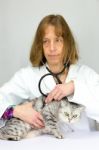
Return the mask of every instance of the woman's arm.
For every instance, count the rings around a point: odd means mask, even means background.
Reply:
[[[6,108],[10,106],[19,104],[23,102],[27,99],[29,99],[29,95],[30,97],[29,93],[28,84],[30,76],[29,78],[28,75],[29,69],[28,67],[23,69],[22,69],[17,72],[12,78],[9,82],[5,83],[0,89],[0,118],[4,112],[6,109]]]
[[[14,108],[13,115],[15,117],[19,118],[24,121],[30,124],[34,127],[40,128],[44,127],[43,116],[42,118],[41,114],[33,109],[32,102],[26,102],[26,103],[19,105],[18,105]]]
[[[63,97],[68,96],[74,93],[74,83],[75,82],[71,81],[70,82],[62,84],[57,84],[53,90],[49,93],[45,101],[46,103],[50,102],[54,99],[55,100],[61,100]]]

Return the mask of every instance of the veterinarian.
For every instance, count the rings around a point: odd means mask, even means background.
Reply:
[[[71,30],[64,18],[60,15],[53,15],[53,14],[44,17],[39,24],[33,42],[30,53],[30,60],[32,65],[25,68],[20,69],[9,82],[5,83],[0,89],[0,119],[9,119],[13,117],[13,116],[21,119],[29,123],[34,127],[40,128],[44,127],[43,119],[40,113],[36,111],[32,108],[32,104],[31,102],[20,105],[17,105],[29,99],[31,100],[37,97],[41,96],[41,92],[47,96],[45,102],[48,103],[54,99],[60,101],[64,96],[68,97],[68,100],[77,103],[81,104],[85,106],[86,118],[89,117],[98,121],[99,121],[99,75],[93,70],[87,66],[78,63],[79,57],[77,48],[76,43]],[[39,87],[39,81],[43,78],[40,84],[40,90]],[[50,74],[52,75],[44,76],[45,74]],[[56,84],[57,81],[60,84]]]

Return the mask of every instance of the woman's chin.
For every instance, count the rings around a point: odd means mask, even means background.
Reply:
[[[61,63],[59,61],[55,60],[52,59],[52,60],[48,62],[49,65],[53,66],[57,66]]]

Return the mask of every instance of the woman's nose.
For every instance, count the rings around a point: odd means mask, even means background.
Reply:
[[[50,44],[50,50],[52,51],[56,49],[56,45],[54,41],[51,41]]]

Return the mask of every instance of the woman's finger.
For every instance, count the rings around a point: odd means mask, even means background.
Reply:
[[[54,89],[53,91],[49,93],[45,101],[47,103],[51,102],[54,98],[54,97],[57,93],[57,89]]]
[[[59,100],[60,95],[61,97],[61,92],[60,91],[55,94],[57,95],[54,95],[54,100]]]
[[[34,122],[33,122],[32,126],[37,128],[41,128],[45,126],[42,124],[43,123],[37,120]]]
[[[36,123],[41,127],[44,127],[44,122],[42,120],[38,119],[37,119]]]

